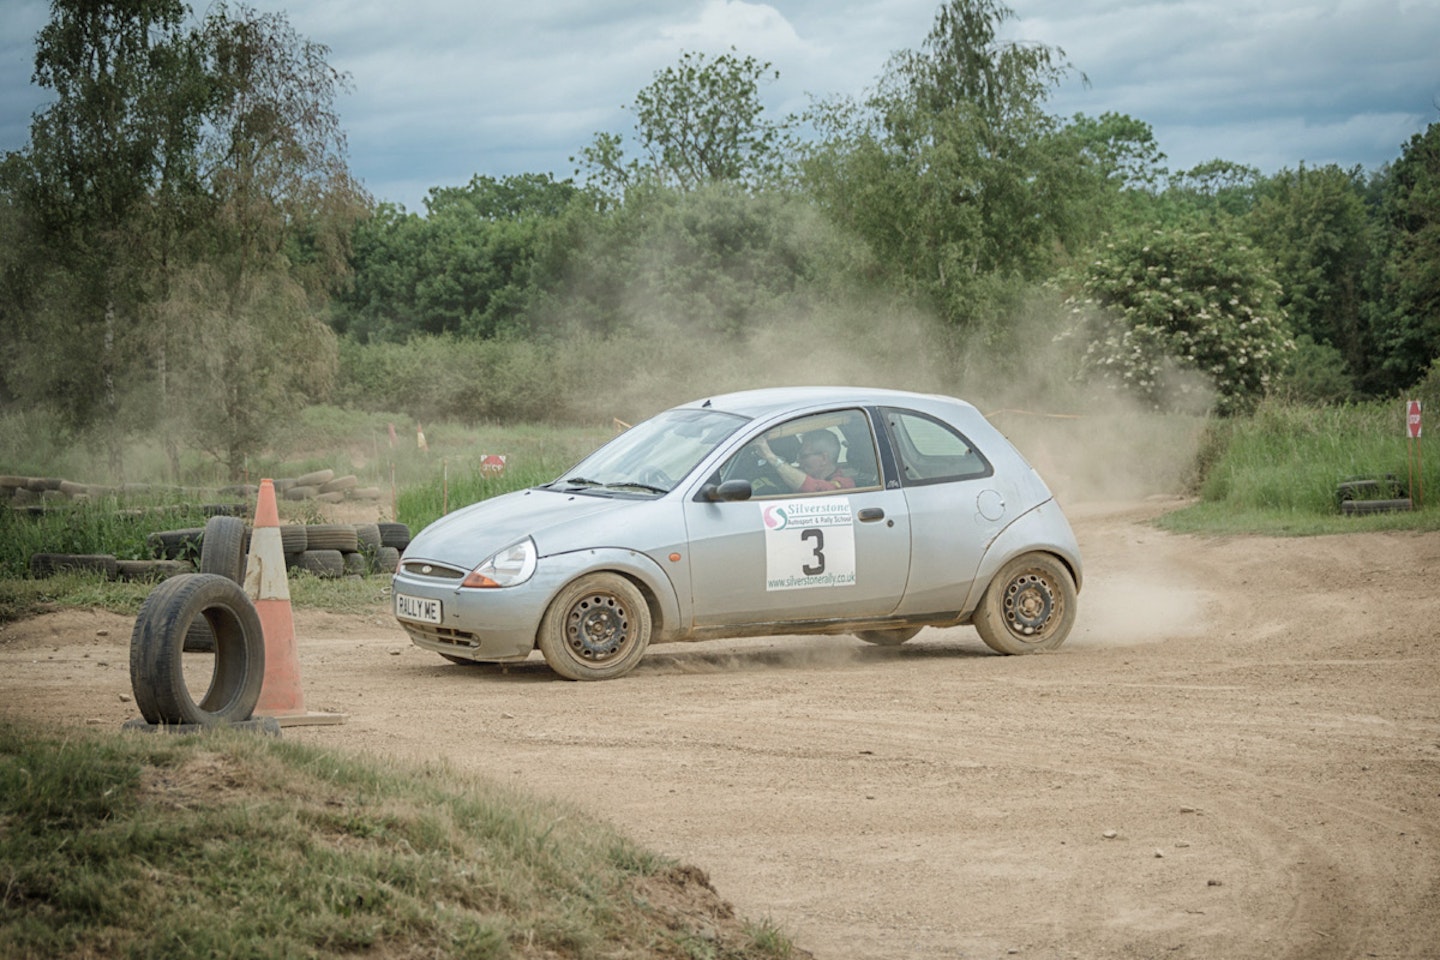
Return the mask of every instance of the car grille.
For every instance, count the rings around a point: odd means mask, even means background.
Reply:
[[[479,646],[479,638],[472,633],[443,626],[404,621],[402,626],[413,637],[422,638],[436,644],[458,647],[474,648]]]
[[[419,560],[402,562],[402,570],[407,574],[428,579],[441,580],[462,580],[468,572],[459,570],[431,562]]]

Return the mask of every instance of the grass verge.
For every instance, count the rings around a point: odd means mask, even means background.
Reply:
[[[52,735],[0,718],[0,956],[22,959],[49,957],[267,957],[704,958],[731,960],[804,956],[770,924],[738,920],[696,869],[678,866],[575,810],[434,764],[419,768],[350,759],[316,748],[222,730],[196,736],[78,731]]]
[[[1299,536],[1392,530],[1432,531],[1440,528],[1440,448],[1434,443],[1427,449],[1404,438],[1403,406],[1397,402],[1329,407],[1315,407],[1275,402],[1264,404],[1252,417],[1212,422],[1203,437],[1197,458],[1199,503],[1161,517],[1158,525],[1176,532],[1219,535],[1248,534]],[[1337,494],[1340,485],[1352,479],[1394,477],[1416,502],[1414,510],[1348,516],[1341,512]]]

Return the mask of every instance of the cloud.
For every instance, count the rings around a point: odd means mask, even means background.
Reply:
[[[629,133],[632,118],[622,107],[686,50],[716,55],[731,49],[773,63],[781,78],[762,87],[768,114],[775,118],[803,110],[813,97],[858,96],[874,86],[894,53],[921,47],[934,21],[939,0],[635,0],[619,5],[570,0],[525,3],[474,0],[248,0],[261,11],[284,12],[298,33],[331,48],[330,63],[352,75],[354,89],[337,103],[350,141],[352,168],[375,195],[418,209],[428,187],[462,184],[478,173],[495,176],[526,172],[573,173],[569,160],[600,131]],[[1440,119],[1440,4],[1430,0],[1274,0],[1257,8],[1250,0],[1008,0],[1019,18],[1006,27],[1006,37],[1060,47],[1091,82],[1087,89],[1073,75],[1049,106],[1057,114],[1121,112],[1151,124],[1173,170],[1218,157],[1271,172],[1301,163],[1375,166],[1395,158],[1408,138]],[[0,4],[0,150],[16,150],[27,141],[30,116],[47,94],[30,85],[34,37],[49,16],[46,0],[7,0]]]
[[[1059,113],[1123,112],[1150,124],[1175,169],[1218,156],[1258,167],[1267,173],[1301,163],[1375,166],[1398,155],[1402,142],[1440,117],[1435,98],[1440,91],[1440,5],[1426,2],[1330,0],[1277,0],[1259,7],[1237,0],[1195,0],[1136,2],[1089,0],[1067,3],[1040,0],[1027,4],[1015,34],[1064,48],[1072,63],[1089,76],[1089,90],[1070,83],[1051,103]]]

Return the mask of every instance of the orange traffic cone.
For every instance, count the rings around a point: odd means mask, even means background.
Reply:
[[[273,718],[282,726],[341,723],[347,718],[342,714],[308,712],[305,707],[297,657],[294,626],[273,480],[266,478],[261,482],[246,567],[244,589],[259,614],[265,644],[265,666],[261,692],[253,714]]]

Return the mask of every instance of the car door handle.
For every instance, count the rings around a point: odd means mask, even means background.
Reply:
[[[872,522],[884,519],[885,514],[883,508],[873,507],[861,509],[858,513],[858,519],[862,522]]]

